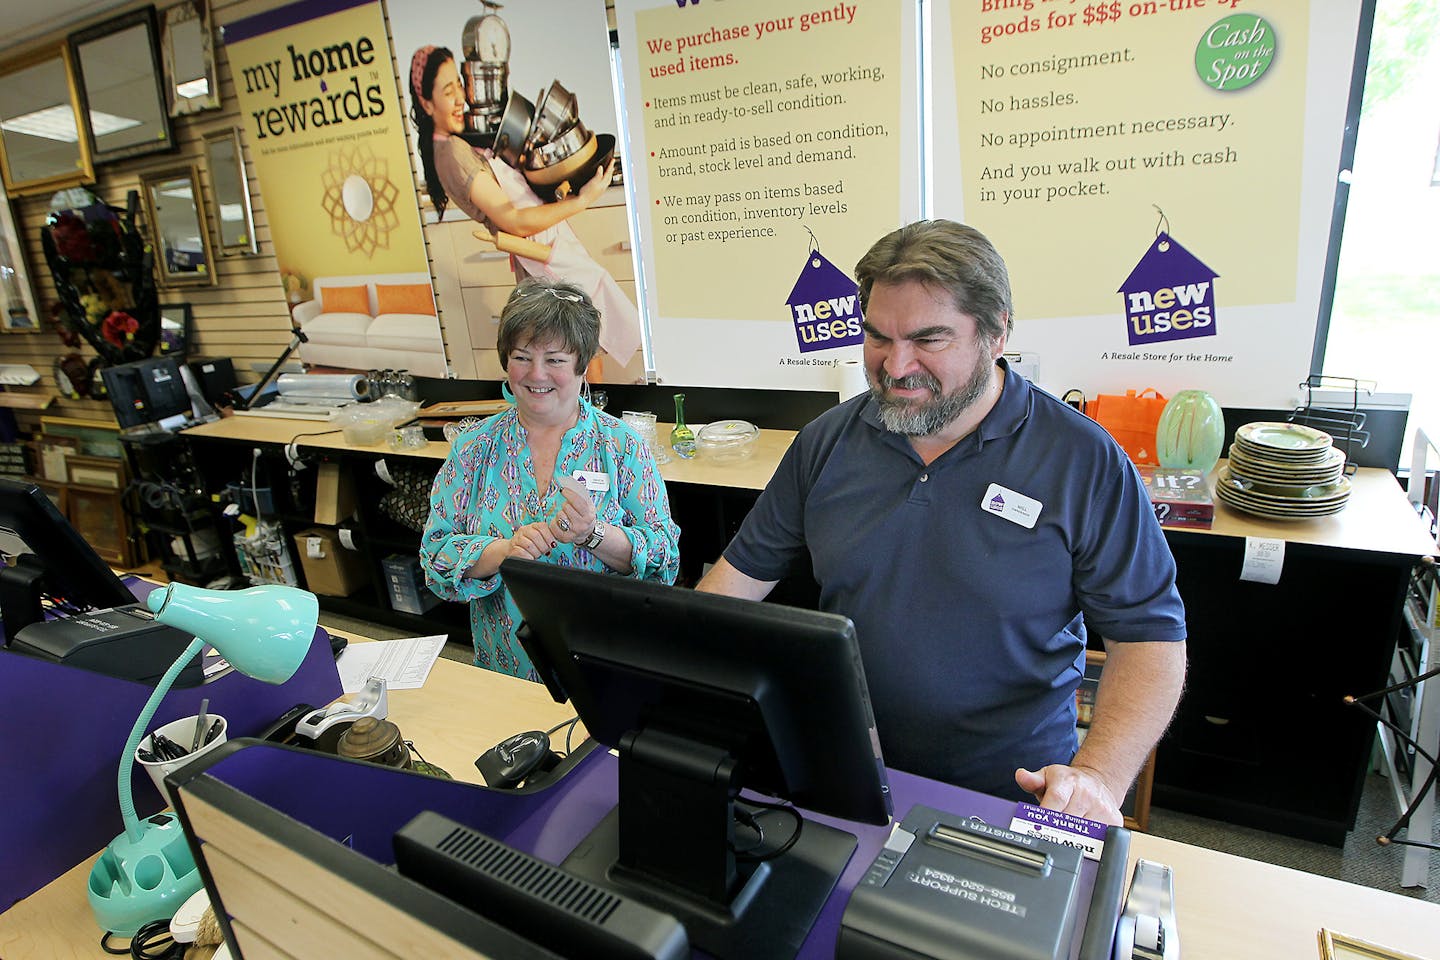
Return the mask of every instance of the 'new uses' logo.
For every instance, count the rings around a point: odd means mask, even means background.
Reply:
[[[1123,299],[1128,342],[1130,346],[1216,335],[1214,279],[1218,275],[1162,231],[1119,289]]]

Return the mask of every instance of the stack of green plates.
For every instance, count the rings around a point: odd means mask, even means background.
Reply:
[[[1270,519],[1302,519],[1337,514],[1347,503],[1352,485],[1343,475],[1345,460],[1343,452],[1333,447],[1330,435],[1303,424],[1259,422],[1244,425],[1237,430],[1226,467],[1220,474],[1215,491],[1218,498],[1231,507]]]

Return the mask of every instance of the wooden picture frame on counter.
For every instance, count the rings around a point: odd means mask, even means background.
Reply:
[[[1153,748],[1134,784],[1121,803],[1121,811],[1127,828],[1144,832],[1148,827],[1148,819],[1154,775],[1155,753]],[[1077,720],[1077,731],[1082,742],[1093,718],[1095,697],[1106,660],[1106,652],[1087,649],[1085,672],[1080,685],[1076,692]]]
[[[1323,927],[1318,933],[1321,960],[1422,960],[1415,956],[1390,949],[1377,944],[1336,933]]]
[[[93,488],[120,491],[125,487],[126,482],[124,461],[111,458],[77,455],[70,455],[67,459],[67,482],[72,485],[79,485]]]

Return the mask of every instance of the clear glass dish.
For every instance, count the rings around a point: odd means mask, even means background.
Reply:
[[[755,442],[759,435],[759,428],[752,423],[742,420],[719,420],[702,426],[696,433],[696,447],[699,456],[712,461],[725,462],[744,460],[753,455]]]

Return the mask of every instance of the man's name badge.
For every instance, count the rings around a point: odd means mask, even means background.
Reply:
[[[606,473],[580,470],[575,470],[572,475],[573,479],[582,484],[587,491],[594,493],[598,492],[602,493],[609,491],[609,477]]]
[[[995,483],[990,483],[980,505],[983,510],[1000,516],[1027,529],[1033,529],[1043,508],[1042,502]]]

